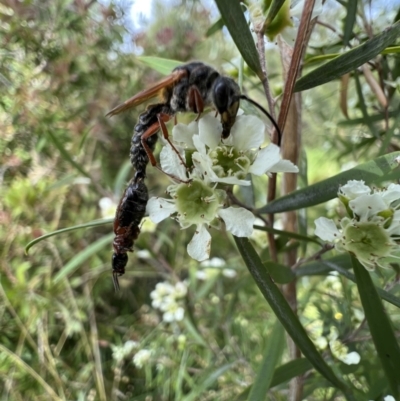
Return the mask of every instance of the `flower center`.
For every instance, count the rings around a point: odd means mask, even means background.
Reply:
[[[222,145],[217,147],[210,152],[209,156],[212,158],[214,167],[213,169],[217,175],[221,178],[225,177],[234,176],[240,179],[244,179],[251,164],[249,158],[242,153],[233,147],[227,146]]]
[[[343,244],[345,249],[354,253],[357,257],[366,259],[372,256],[383,257],[389,255],[393,245],[389,235],[384,228],[372,223],[367,222],[365,223],[357,223],[353,225],[349,224],[344,231],[344,237],[345,243]]]
[[[215,217],[220,203],[219,201],[224,191],[222,191],[211,188],[201,181],[196,179],[189,184],[180,184],[176,192],[176,207],[178,212],[181,216],[180,218],[188,224],[200,224],[212,221]]]

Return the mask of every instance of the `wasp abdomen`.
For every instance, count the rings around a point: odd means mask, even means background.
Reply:
[[[113,243],[114,253],[112,257],[112,265],[114,277],[117,286],[116,276],[124,274],[126,265],[128,260],[127,252],[132,252],[134,242],[137,238],[140,232],[139,226],[142,219],[144,217],[148,200],[148,191],[146,186],[142,180],[135,181],[134,178],[129,184],[125,191],[123,196],[118,206],[114,222],[114,229],[115,237]]]

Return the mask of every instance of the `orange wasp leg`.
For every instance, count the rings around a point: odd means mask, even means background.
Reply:
[[[167,128],[165,124],[171,117],[166,114],[157,114],[158,121],[150,126],[148,130],[145,131],[141,137],[141,144],[145,150],[151,164],[159,170],[176,181],[183,182],[190,182],[188,181],[184,181],[178,177],[172,174],[166,172],[161,169],[161,167],[157,166],[157,162],[152,151],[147,143],[147,139],[158,132],[161,128],[164,137],[168,142],[177,154],[180,159],[185,166],[186,164],[182,159],[179,153],[175,147],[169,139],[169,136]]]
[[[192,86],[189,88],[188,95],[188,102],[189,108],[198,114],[196,120],[194,121],[198,121],[200,117],[204,110],[204,103],[201,94],[196,86]]]
[[[182,158],[180,154],[172,142],[170,141],[169,136],[168,130],[165,123],[163,117],[164,119],[165,114],[158,114],[157,116],[158,120],[164,139],[168,142],[171,147],[175,152],[179,158],[183,166],[184,165],[186,168],[186,164],[185,162]]]

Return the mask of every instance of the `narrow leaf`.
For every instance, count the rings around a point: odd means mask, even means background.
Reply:
[[[104,247],[110,245],[114,236],[114,233],[108,235],[101,238],[87,247],[87,248],[80,252],[76,255],[58,272],[54,278],[54,283],[57,283],[70,274],[75,270],[88,259],[93,255],[104,249]]]
[[[270,261],[263,263],[266,268],[271,277],[272,277],[273,281],[279,284],[286,284],[293,281],[295,277],[295,273],[290,269],[290,267],[277,263]]]
[[[25,247],[25,253],[28,254],[29,249],[34,245],[40,242],[53,236],[80,229],[94,227],[102,225],[109,224],[113,222],[114,218],[109,218],[107,219],[95,220],[91,222],[86,223],[61,229],[48,233],[37,238],[28,243]]]
[[[276,369],[273,377],[271,383],[270,388],[281,384],[287,382],[297,376],[303,375],[308,371],[312,369],[312,366],[308,359],[304,358],[298,358],[287,363],[281,366]]]
[[[292,232],[281,230],[275,229],[267,226],[263,226],[255,225],[252,227],[257,230],[263,231],[271,233],[285,237],[297,239],[303,241],[309,242],[313,242],[319,245],[322,243],[318,239],[299,234]]]
[[[223,26],[224,26],[224,22],[223,22],[222,18],[219,18],[206,32],[206,37],[209,37],[213,35],[217,32],[221,30],[222,30]]]
[[[305,358],[298,358],[278,367],[275,371],[272,380],[270,384],[270,388],[280,385],[289,381],[295,377],[302,375],[313,368],[310,362]],[[237,398],[236,396],[235,401],[246,401],[251,390],[252,386],[250,384]]]
[[[269,7],[265,23],[264,24],[265,27],[269,27],[268,26],[274,19],[285,2],[287,0],[273,0],[271,6]]]
[[[357,278],[348,270],[352,267],[351,257],[347,254],[341,254],[328,259],[324,259],[306,264],[298,268],[294,272],[297,277],[316,275],[328,275],[328,272],[335,271],[355,283]],[[380,297],[384,300],[399,308],[400,308],[400,298],[381,288],[375,287]]]
[[[357,6],[357,0],[353,0],[351,1],[347,1],[347,7],[344,27],[343,42],[344,45],[347,46],[349,45],[349,41],[351,38],[353,31],[353,27],[356,20]]]
[[[163,75],[169,75],[173,69],[182,64],[184,64],[180,61],[174,60],[157,57],[143,56],[141,56],[137,58],[137,59],[144,64],[158,72]]]
[[[51,140],[62,156],[64,160],[68,161],[71,165],[77,169],[80,173],[92,180],[92,178],[89,173],[86,172],[71,156],[65,148],[65,147],[57,138],[52,132],[48,131],[47,130],[47,135],[49,136]]]
[[[255,401],[264,400],[273,378],[275,367],[281,358],[285,343],[285,339],[283,327],[279,321],[277,321],[274,326],[271,334],[268,338],[268,342],[262,363],[251,389],[248,399],[250,401]]]
[[[183,401],[194,401],[199,399],[200,394],[204,393],[206,390],[216,382],[218,378],[235,365],[235,363],[231,363],[223,366],[217,369],[208,376],[202,383],[186,396],[180,399]]]
[[[400,392],[400,348],[398,343],[390,320],[384,308],[380,298],[372,281],[370,274],[353,255],[352,257],[353,267],[361,300],[372,337],[376,349],[392,391],[392,395],[397,399]]]
[[[270,213],[270,214],[299,209],[316,205],[337,197],[337,193],[340,186],[345,184],[350,180],[363,180],[367,185],[378,184],[383,181],[387,181],[400,178],[400,173],[399,162],[395,159],[400,156],[400,152],[394,152],[359,165],[351,169],[307,187],[295,191],[268,204],[257,211],[259,213]]]
[[[400,33],[400,21],[385,29],[381,34],[380,34],[353,49],[352,49],[319,67],[318,67],[298,80],[295,86],[295,91],[297,92],[306,90],[318,86],[335,79],[345,74],[354,70],[376,56],[397,39]]]
[[[255,44],[247,22],[245,18],[239,1],[225,0],[215,0],[223,20],[232,38],[243,58],[248,65],[257,75],[263,81],[263,75]]]
[[[340,380],[334,373],[317,350],[297,317],[278,288],[274,283],[263,265],[258,255],[247,238],[239,238],[235,237],[236,244],[248,268],[261,292],[273,311],[288,333],[304,355],[310,362],[318,372],[344,393],[349,400],[354,398],[345,383]]]

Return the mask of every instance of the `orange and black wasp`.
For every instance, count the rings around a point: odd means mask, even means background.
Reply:
[[[119,289],[118,276],[124,274],[127,261],[127,252],[132,251],[132,246],[140,231],[139,226],[144,214],[148,198],[147,189],[143,181],[146,176],[146,168],[149,161],[153,166],[157,165],[153,152],[157,139],[156,133],[161,130],[164,137],[173,148],[175,146],[169,141],[166,123],[179,112],[195,112],[199,117],[206,107],[214,107],[221,118],[222,130],[221,135],[223,139],[227,138],[235,121],[241,99],[247,100],[262,110],[269,118],[274,125],[278,133],[280,133],[278,126],[270,114],[257,103],[241,93],[238,85],[232,78],[222,75],[213,68],[200,62],[191,62],[175,68],[170,75],[150,88],[142,91],[110,111],[106,116],[112,116],[133,108],[158,95],[162,98],[159,103],[151,104],[140,114],[138,122],[135,127],[131,143],[130,156],[131,163],[135,170],[135,175],[125,191],[117,209],[114,224],[115,239],[113,244],[114,252],[112,259],[113,277],[115,288]]]

